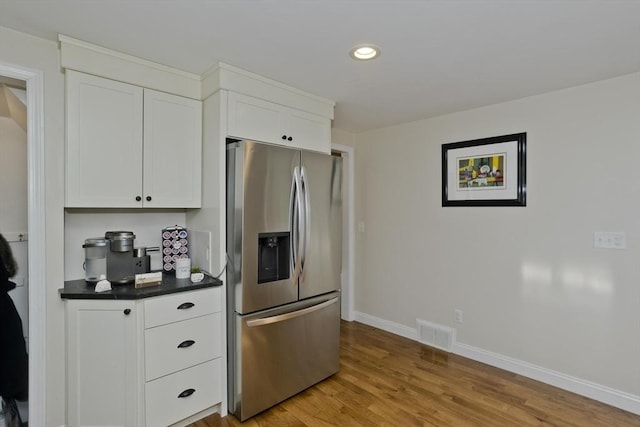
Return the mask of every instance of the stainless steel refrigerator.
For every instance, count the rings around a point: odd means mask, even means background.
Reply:
[[[228,321],[228,359],[229,411],[242,421],[290,397],[337,372],[339,368],[340,291],[342,247],[342,199],[341,194],[342,160],[334,156],[248,141],[227,140],[227,250],[229,261],[227,269]]]

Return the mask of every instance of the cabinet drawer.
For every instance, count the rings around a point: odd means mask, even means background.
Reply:
[[[157,378],[221,356],[221,313],[217,313],[145,330],[145,360],[146,382]]]
[[[166,426],[181,420],[221,402],[221,362],[219,358],[158,379],[146,384],[146,411],[146,426]],[[192,392],[189,396],[178,397],[182,394],[188,394]]]
[[[145,328],[149,328],[178,321],[184,320],[221,311],[220,288],[212,288],[197,291],[178,293],[150,299],[144,301],[145,319]]]

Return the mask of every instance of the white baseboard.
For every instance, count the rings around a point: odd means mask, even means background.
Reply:
[[[452,353],[511,372],[590,398],[635,414],[640,415],[640,396],[635,395],[598,384],[555,371],[506,356],[454,341]],[[355,320],[400,336],[417,341],[417,330],[413,328],[363,313],[355,311]]]
[[[417,341],[418,337],[417,330],[413,328],[393,322],[364,313],[356,311],[354,313],[355,321],[398,335],[409,339]]]
[[[613,406],[640,415],[640,397],[608,387],[532,364],[461,343],[455,342],[453,348],[453,353],[530,378]]]

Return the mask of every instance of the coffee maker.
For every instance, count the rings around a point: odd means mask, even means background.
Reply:
[[[131,231],[107,231],[105,234],[108,248],[106,252],[107,278],[113,285],[134,283],[135,279],[134,248],[134,241],[136,236]]]

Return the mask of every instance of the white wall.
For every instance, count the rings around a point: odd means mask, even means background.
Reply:
[[[45,186],[46,202],[45,223],[47,236],[46,245],[46,283],[31,283],[31,291],[46,292],[46,376],[45,380],[46,394],[46,418],[48,426],[57,426],[65,423],[65,406],[64,317],[63,304],[58,295],[58,289],[63,285],[63,237],[64,157],[64,80],[59,64],[59,51],[56,43],[27,35],[0,27],[0,62],[42,71],[44,76],[44,147],[46,182]]]
[[[355,146],[355,140],[356,134],[346,131],[340,129],[332,128],[331,133],[331,137],[332,143],[337,144],[345,145],[353,147]]]
[[[13,232],[26,232],[28,227],[27,206],[27,138],[26,133],[12,118],[0,117],[0,161],[0,218],[0,232],[4,233]]]
[[[200,265],[203,269],[217,275],[226,266],[226,233],[223,209],[225,205],[224,196],[225,198],[224,188],[219,184],[225,180],[226,150],[224,146],[224,135],[226,135],[226,124],[221,122],[220,117],[226,116],[227,92],[221,89],[203,101],[203,146],[202,163],[203,188],[201,209],[189,210],[186,215],[187,219],[187,227],[196,230],[210,233],[210,239],[209,246],[210,250],[209,261]],[[225,278],[224,274],[221,279]]]
[[[640,72],[610,80],[357,135],[357,218],[364,220],[365,233],[358,233],[356,311],[414,329],[417,318],[457,328],[456,341],[640,397],[640,236],[640,193],[636,173],[640,152]],[[527,131],[527,207],[441,207],[441,144],[513,133]],[[593,231],[625,231],[627,250],[594,249]],[[453,324],[454,309],[464,310],[464,324]]]

